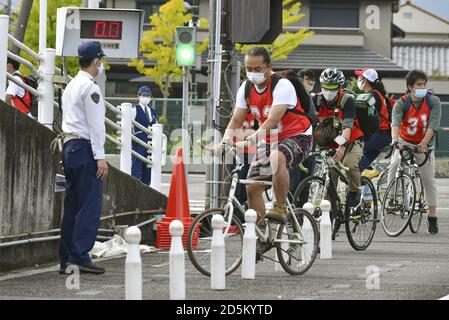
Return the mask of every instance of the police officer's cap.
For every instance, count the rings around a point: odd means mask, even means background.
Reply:
[[[140,87],[138,91],[138,95],[142,95],[145,94],[151,96],[152,96],[152,92],[150,88],[147,86],[143,86],[141,87]]]
[[[90,41],[82,44],[78,47],[78,57],[83,60],[92,59],[97,57],[102,58],[100,57],[106,56],[105,55],[102,49],[100,42],[96,41]]]

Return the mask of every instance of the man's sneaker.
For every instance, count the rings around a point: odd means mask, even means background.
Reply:
[[[376,169],[365,169],[362,173],[361,175],[364,176],[369,179],[373,179],[379,176],[380,174],[380,172]]]
[[[276,202],[275,203],[272,209],[266,214],[266,218],[280,222],[281,222],[285,224],[287,221],[287,210],[285,204]]]
[[[352,192],[348,192],[347,197],[347,204],[348,206],[353,208],[358,206],[360,204],[361,200],[361,195],[360,193]]]
[[[437,234],[438,232],[438,226],[437,219],[436,217],[432,217],[428,216],[427,221],[428,229],[428,233],[431,234]]]

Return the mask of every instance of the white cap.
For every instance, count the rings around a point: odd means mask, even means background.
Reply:
[[[376,70],[372,68],[364,68],[366,69],[354,71],[356,72],[355,73],[358,77],[362,76],[369,81],[373,83],[375,83],[378,79],[378,74]]]

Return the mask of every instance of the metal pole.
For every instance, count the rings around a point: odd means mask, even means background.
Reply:
[[[132,143],[132,103],[123,103],[120,107],[122,113],[121,115],[120,128],[121,126],[120,141],[121,145],[120,154],[120,170],[127,174],[131,174],[131,165],[132,159],[131,155]]]
[[[53,125],[54,115],[54,90],[53,77],[55,73],[55,54],[56,50],[48,48],[42,50],[43,57],[43,61],[40,68],[41,76],[39,83],[39,90],[41,97],[39,100],[38,117],[38,121],[50,129],[52,129]]]
[[[152,127],[152,149],[151,154],[152,152],[151,159],[152,164],[151,177],[151,182],[150,187],[160,192],[161,190],[162,163],[162,159],[163,157],[162,153],[163,145],[163,126],[160,124],[154,124]]]
[[[47,0],[38,0],[40,1],[39,22],[39,54],[42,54],[44,50],[47,46],[46,42],[47,40]]]
[[[190,164],[189,158],[190,160],[189,125],[189,88],[188,83],[189,85],[188,74],[188,68],[183,67],[183,83],[182,104],[183,108],[182,123],[182,141],[183,155],[183,159],[185,166],[186,178],[188,175],[188,164]]]
[[[88,3],[88,8],[99,8],[99,2],[101,1],[97,0],[89,0]]]
[[[0,15],[0,30],[6,30],[6,32],[0,32],[0,44],[2,44],[0,47],[0,100],[5,100],[6,84],[7,75],[6,77],[7,69],[7,64],[8,40],[9,20],[9,16],[5,15]]]

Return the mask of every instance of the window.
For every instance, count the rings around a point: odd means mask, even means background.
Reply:
[[[406,19],[412,19],[413,17],[413,16],[412,12],[404,12],[403,14],[403,18]]]
[[[359,28],[359,9],[360,11],[359,1],[353,0],[332,1],[328,0],[311,0],[310,15],[310,27],[335,28]]]
[[[162,5],[168,1],[166,0],[152,0],[142,1],[142,0],[136,2],[136,8],[139,9],[144,10],[145,14],[144,21],[144,23],[150,23],[150,16],[154,13],[158,13],[161,6]]]

